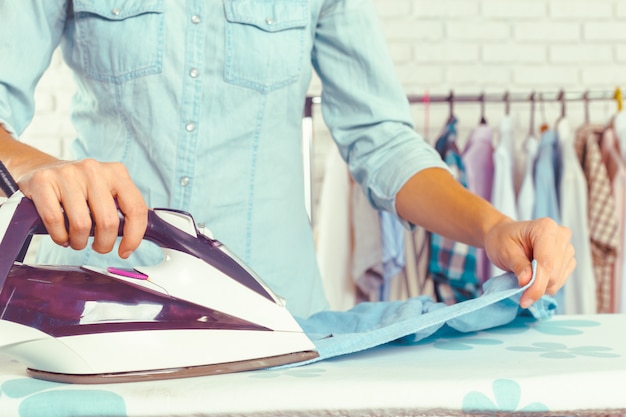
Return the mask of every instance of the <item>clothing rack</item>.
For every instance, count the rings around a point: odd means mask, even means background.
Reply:
[[[485,103],[505,103],[505,113],[509,113],[511,103],[530,103],[533,109],[532,115],[534,119],[534,107],[536,103],[561,102],[561,114],[565,115],[567,102],[583,102],[587,104],[593,101],[606,101],[615,100],[617,104],[617,109],[622,111],[623,105],[622,90],[618,87],[613,91],[605,90],[567,91],[563,89],[551,91],[512,92],[506,91],[499,93],[457,94],[452,90],[447,94],[440,94],[406,95],[410,104],[448,103],[452,115],[455,103],[481,103],[483,116]],[[313,201],[314,200],[312,182],[314,177],[313,172],[313,109],[314,105],[319,105],[322,101],[320,96],[306,96],[303,112],[302,139],[303,158],[305,179],[305,199],[307,210],[311,224],[314,224]],[[585,111],[588,119],[588,106],[586,106]]]
[[[614,91],[605,91],[607,90],[595,91],[589,90],[581,92],[569,92],[564,90],[560,90],[551,92],[537,91],[532,91],[528,93],[520,92],[487,93],[471,94],[455,94],[453,89],[446,95],[432,95],[428,94],[420,95],[412,95],[406,96],[411,104],[422,103],[456,103],[499,102],[504,103],[541,101],[546,102],[592,101],[613,100],[621,100],[621,89],[618,88]]]

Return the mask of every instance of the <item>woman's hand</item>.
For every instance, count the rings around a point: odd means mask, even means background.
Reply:
[[[106,253],[112,250],[118,234],[119,222],[118,207],[125,217],[123,235],[118,252],[122,258],[126,258],[141,244],[147,225],[147,207],[140,192],[132,181],[125,166],[119,163],[103,163],[90,159],[78,161],[62,161],[51,158],[23,172],[16,180],[25,197],[32,199],[47,230],[55,243],[75,249],[82,249],[86,247],[92,226],[94,227],[94,239],[92,247],[97,253]],[[69,228],[66,228],[64,213],[69,222]]]
[[[507,221],[495,225],[485,236],[485,249],[488,257],[499,268],[506,271],[512,271],[517,276],[520,286],[526,285],[532,278],[531,260],[537,260],[536,277],[534,283],[523,293],[520,304],[523,308],[527,308],[545,294],[554,295],[564,284],[575,268],[574,249],[570,241],[571,237],[571,231],[548,218],[543,218],[535,220],[521,222]]]

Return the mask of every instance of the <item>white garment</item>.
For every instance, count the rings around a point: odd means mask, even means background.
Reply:
[[[510,116],[506,115],[501,121],[500,126],[500,137],[499,142],[493,154],[494,172],[492,195],[491,201],[494,207],[515,221],[518,218],[514,185],[514,166],[513,157],[514,141],[512,135],[512,121]],[[491,276],[496,276],[505,272],[491,263]]]
[[[570,228],[572,235],[571,242],[574,247],[577,266],[564,286],[564,305],[562,311],[567,314],[595,314],[597,310],[596,289],[592,259],[588,223],[588,204],[587,183],[574,147],[574,135],[567,119],[563,118],[558,122],[557,131],[562,163],[562,174],[559,186],[560,198],[560,212],[562,225]]]
[[[342,159],[336,146],[330,146],[330,150],[326,158],[324,179],[320,193],[320,202],[317,211],[317,221],[315,226],[316,238],[316,254],[321,274],[324,290],[331,310],[345,310],[354,306],[355,302],[355,286],[351,277],[350,206],[350,179],[347,165]]]
[[[531,136],[527,138],[525,143],[526,165],[522,182],[517,198],[517,206],[518,220],[532,220],[533,212],[535,196],[534,175],[533,175],[536,156],[538,151],[539,143],[535,137]]]

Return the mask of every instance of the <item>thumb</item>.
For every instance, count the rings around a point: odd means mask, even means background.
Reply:
[[[512,261],[512,265],[511,270],[517,278],[519,284],[521,288],[526,285],[531,281],[532,277],[532,264],[525,256],[521,256]]]

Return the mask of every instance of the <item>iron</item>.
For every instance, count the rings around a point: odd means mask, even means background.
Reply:
[[[165,379],[245,371],[309,360],[318,356],[315,347],[286,308],[284,300],[276,294],[244,263],[202,228],[198,228],[190,214],[170,209],[149,210],[148,225],[144,239],[156,243],[163,250],[163,260],[159,265],[136,267],[130,270],[117,267],[31,265],[23,262],[32,235],[47,233],[32,201],[16,190],[0,207],[0,353],[15,358],[26,366],[29,375],[36,378],[67,383],[102,383]],[[123,227],[123,217],[120,212],[120,232]]]

